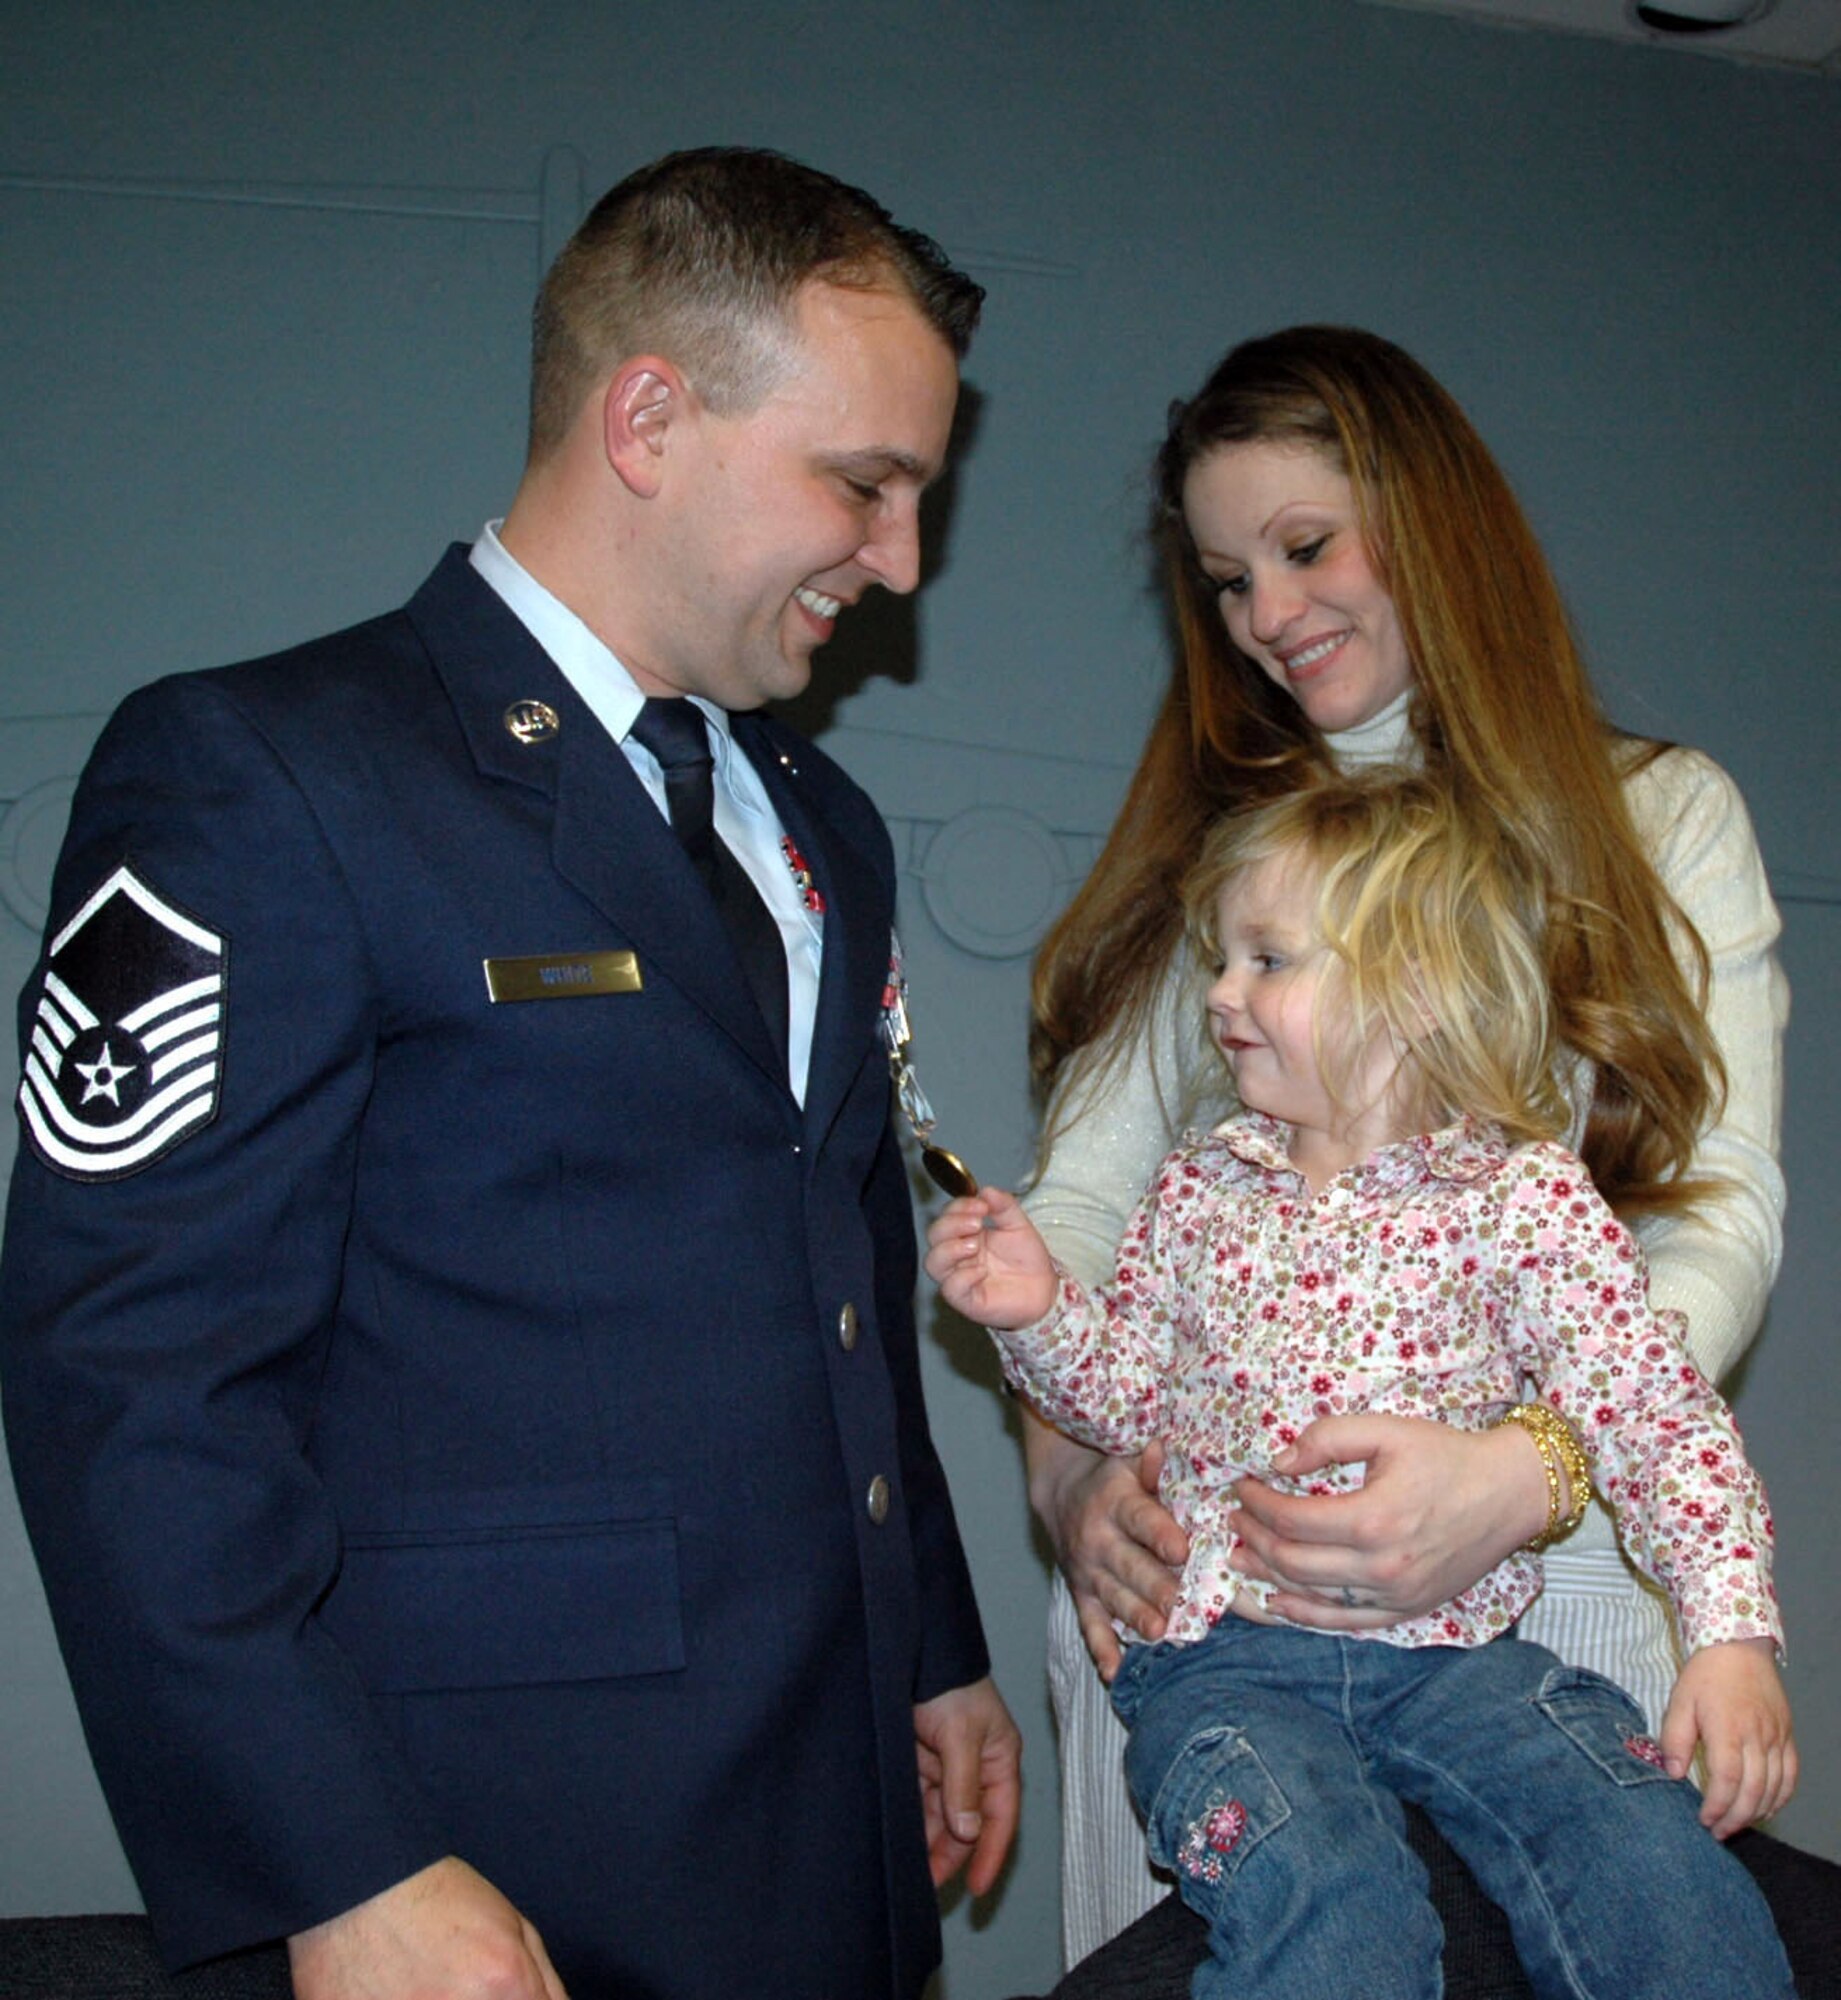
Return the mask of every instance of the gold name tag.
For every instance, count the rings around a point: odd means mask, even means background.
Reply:
[[[571,998],[640,991],[643,984],[635,952],[629,950],[485,959],[483,965],[490,1000],[494,1003]]]

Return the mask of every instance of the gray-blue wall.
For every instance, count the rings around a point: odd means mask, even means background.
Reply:
[[[948,1136],[992,1179],[1018,1173],[1029,1155],[1023,1064],[1027,951],[1094,851],[1160,683],[1163,645],[1139,540],[1143,467],[1167,406],[1233,338],[1307,317],[1368,323],[1417,351],[1468,405],[1515,478],[1555,559],[1616,718],[1712,749],[1746,788],[1781,898],[1795,999],[1786,1118],[1792,1205],[1786,1273],[1738,1404],[1776,1500],[1806,1785],[1778,1830],[1841,1858],[1841,1616],[1835,1605],[1837,1174],[1841,858],[1830,812],[1837,730],[1841,85],[1795,74],[1334,0],[936,0],[935,5],[477,0],[4,4],[0,4],[0,391],[7,482],[0,536],[0,984],[26,976],[68,788],[102,713],[137,682],[301,637],[403,599],[445,543],[503,508],[519,469],[527,303],[544,253],[590,195],[657,151],[716,140],[774,144],[868,186],[975,269],[992,295],[969,373],[978,408],[928,590],[840,638],[804,715],[886,804],[907,869],[903,913],[924,1071]],[[942,1993],[970,2000],[1047,1987],[1056,1965],[1054,1754],[1040,1667],[1045,1578],[982,1338],[931,1310],[930,1389],[1006,1688],[1029,1737],[1030,1804],[1015,1870],[989,1910],[953,1909]],[[93,1784],[11,1498],[0,1499],[0,1913],[131,1907],[133,1891]]]

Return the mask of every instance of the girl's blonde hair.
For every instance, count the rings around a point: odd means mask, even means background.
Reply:
[[[1457,403],[1411,356],[1370,332],[1302,326],[1232,349],[1192,400],[1174,405],[1156,465],[1156,525],[1180,647],[1169,688],[1108,841],[1087,881],[1037,953],[1031,1067],[1044,1094],[1073,1056],[1092,1084],[1147,1025],[1181,931],[1180,885],[1210,826],[1226,812],[1290,791],[1333,768],[1325,741],[1294,700],[1233,646],[1187,530],[1182,498],[1189,471],[1218,449],[1259,442],[1312,447],[1349,479],[1368,555],[1393,601],[1415,674],[1410,722],[1426,772],[1518,852],[1545,887],[1542,963],[1561,1042],[1592,1067],[1592,1095],[1580,1149],[1601,1193],[1626,1218],[1681,1209],[1707,1190],[1689,1170],[1701,1134],[1723,1098],[1724,1072],[1704,1012],[1708,967],[1704,946],[1659,879],[1629,819],[1622,780],[1666,748],[1618,736],[1601,717],[1551,572],[1502,472]]]
[[[1322,780],[1224,819],[1212,830],[1182,889],[1187,926],[1203,962],[1218,962],[1217,923],[1221,894],[1238,876],[1265,863],[1304,868],[1314,907],[1314,938],[1330,955],[1318,987],[1313,1027],[1320,1069],[1333,1100],[1349,1109],[1351,1067],[1378,1033],[1401,1054],[1401,1109],[1428,1128],[1463,1113],[1491,1121],[1517,1141],[1560,1136],[1569,1122],[1556,1020],[1542,959],[1546,898],[1523,857],[1431,780],[1411,772],[1383,769]]]

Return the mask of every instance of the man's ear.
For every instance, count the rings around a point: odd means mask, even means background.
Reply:
[[[648,354],[624,362],[606,385],[601,404],[603,447],[608,462],[629,490],[641,498],[649,498],[658,490],[672,431],[689,417],[693,398],[680,373],[668,361]]]

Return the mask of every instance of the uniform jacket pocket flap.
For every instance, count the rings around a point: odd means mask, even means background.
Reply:
[[[339,1579],[320,1610],[321,1621],[374,1693],[555,1684],[672,1671],[684,1665],[675,1522],[664,1518],[420,1540],[355,1541],[347,1546]]]

